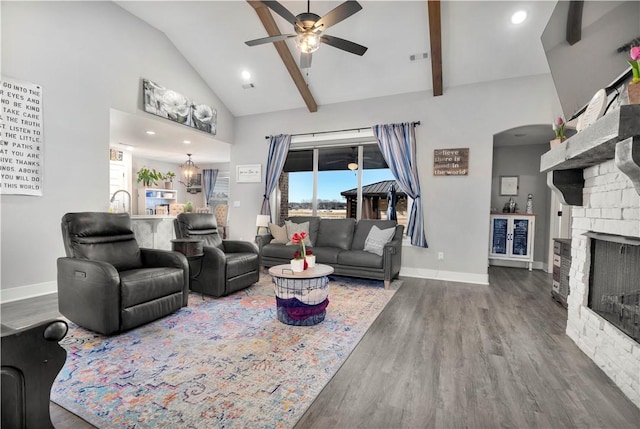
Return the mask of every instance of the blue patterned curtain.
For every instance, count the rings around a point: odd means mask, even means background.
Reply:
[[[285,135],[282,134],[270,137],[270,143],[266,167],[265,190],[260,214],[271,216],[269,201],[269,197],[277,185],[279,177],[283,169],[289,149],[291,140],[291,135]]]
[[[373,131],[378,141],[379,148],[390,170],[406,194],[413,199],[407,227],[407,235],[411,237],[411,245],[427,248],[428,246],[424,229],[424,219],[422,206],[416,153],[415,124],[411,123],[377,125],[373,126]]]
[[[209,207],[209,201],[213,195],[213,192],[218,175],[219,169],[203,169],[203,178],[204,184],[203,182],[205,196],[206,206]]]

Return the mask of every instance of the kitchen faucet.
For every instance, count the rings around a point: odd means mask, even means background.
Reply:
[[[114,200],[117,194],[122,192],[126,194],[128,197],[129,204],[129,208],[128,213],[131,214],[132,214],[131,207],[132,201],[130,193],[126,190],[122,189],[115,191],[110,200],[110,203],[114,202]]]

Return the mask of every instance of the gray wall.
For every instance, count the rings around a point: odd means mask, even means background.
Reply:
[[[164,35],[111,2],[1,2],[2,74],[43,86],[44,134],[44,197],[2,195],[1,218],[1,284],[4,301],[6,289],[28,286],[33,293],[56,286],[56,258],[64,255],[60,229],[60,218],[67,212],[108,210],[109,180],[109,148],[110,108],[145,116],[141,109],[141,78],[147,78],[216,107],[218,111],[218,139],[230,143],[234,140],[234,117]]]
[[[422,125],[416,128],[418,163],[423,194],[423,205],[426,216],[426,231],[430,249],[407,247],[403,249],[403,274],[475,282],[487,282],[489,219],[491,196],[493,135],[513,127],[537,123],[547,123],[558,106],[551,79],[546,75],[446,89],[443,96],[434,98],[431,94],[424,92],[322,106],[317,113],[311,114],[302,109],[236,118],[235,144],[231,148],[232,173],[231,199],[239,203],[241,207],[230,207],[231,236],[235,238],[252,238],[251,228],[261,205],[264,184],[235,183],[235,164],[262,164],[264,170],[268,147],[265,135],[284,133],[299,133],[369,126],[379,123],[421,121]],[[433,177],[433,149],[470,147],[469,175],[460,177]],[[437,252],[445,252],[445,261],[437,261]]]
[[[540,156],[550,149],[549,142],[542,144],[494,147],[493,160],[493,173],[491,197],[491,207],[501,212],[504,205],[510,197],[500,195],[499,176],[519,176],[519,194],[513,198],[521,213],[525,213],[527,197],[529,193],[533,194],[533,210],[535,217],[534,261],[547,264],[548,256],[549,218],[551,191],[546,184],[546,173],[540,173]],[[520,263],[514,266],[525,266]]]

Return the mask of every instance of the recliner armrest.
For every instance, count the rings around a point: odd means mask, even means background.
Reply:
[[[223,240],[224,251],[228,253],[242,253],[242,252],[258,254],[258,247],[253,243],[247,241],[233,240]]]
[[[269,244],[274,237],[269,233],[270,234],[257,235],[255,239],[256,243],[260,252],[264,245]]]

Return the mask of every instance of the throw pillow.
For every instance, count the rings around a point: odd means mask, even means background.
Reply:
[[[272,236],[275,237],[271,241],[271,243],[287,244],[289,240],[288,240],[286,228],[285,226],[279,226],[269,222],[268,226]]]
[[[307,236],[304,240],[305,246],[311,246],[310,238],[309,233],[309,222],[296,223],[286,220],[285,223],[287,234],[288,241],[287,245],[291,245],[298,244],[291,241],[294,234],[297,233],[305,232]]]
[[[390,228],[382,230],[375,225],[373,225],[365,241],[364,249],[362,250],[382,256],[384,247],[392,238],[395,232],[395,228]]]

